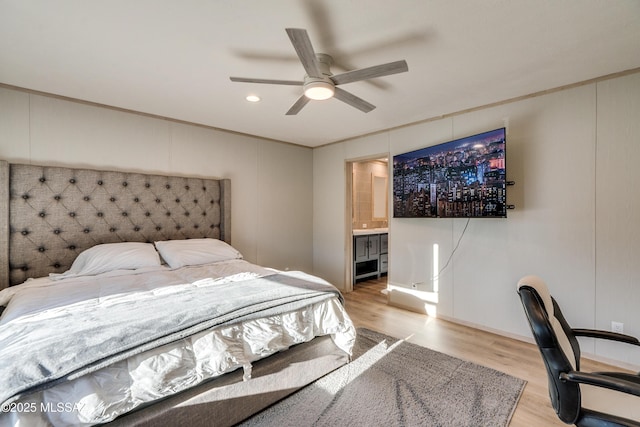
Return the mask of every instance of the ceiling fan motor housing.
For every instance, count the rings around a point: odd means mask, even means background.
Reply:
[[[324,100],[333,97],[335,90],[335,85],[330,78],[331,74],[330,67],[333,62],[331,56],[324,54],[316,54],[318,69],[321,75],[319,76],[313,76],[305,75],[304,80],[303,89],[306,96],[311,99],[318,100]]]

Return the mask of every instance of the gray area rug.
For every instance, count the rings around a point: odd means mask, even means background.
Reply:
[[[359,328],[354,353],[353,361],[259,413],[240,425],[249,426],[333,426],[507,426],[526,382],[510,375],[366,329]]]

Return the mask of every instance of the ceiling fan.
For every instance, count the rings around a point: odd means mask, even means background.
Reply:
[[[304,92],[287,112],[286,115],[295,115],[311,100],[322,100],[334,97],[366,113],[370,112],[376,107],[368,102],[338,87],[338,85],[380,77],[408,71],[408,67],[405,60],[398,61],[355,70],[333,75],[330,70],[333,60],[330,55],[315,52],[306,30],[302,29],[287,28],[286,31],[306,72],[303,81],[281,80],[234,77],[229,78],[234,82],[259,83],[269,84],[302,86]]]

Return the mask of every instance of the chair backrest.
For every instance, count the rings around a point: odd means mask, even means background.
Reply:
[[[549,292],[545,282],[537,276],[525,276],[518,282],[517,289],[532,332],[541,354],[548,374],[549,392],[551,402],[558,416],[563,422],[573,424],[579,415],[581,403],[580,390],[577,384],[560,380],[560,373],[579,370],[580,354],[579,344],[570,327],[563,316],[559,307]]]

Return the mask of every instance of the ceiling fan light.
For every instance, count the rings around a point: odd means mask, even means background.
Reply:
[[[321,81],[316,82],[311,82],[305,85],[305,89],[304,90],[305,96],[313,100],[325,100],[333,97],[334,93],[334,86],[329,83]]]

